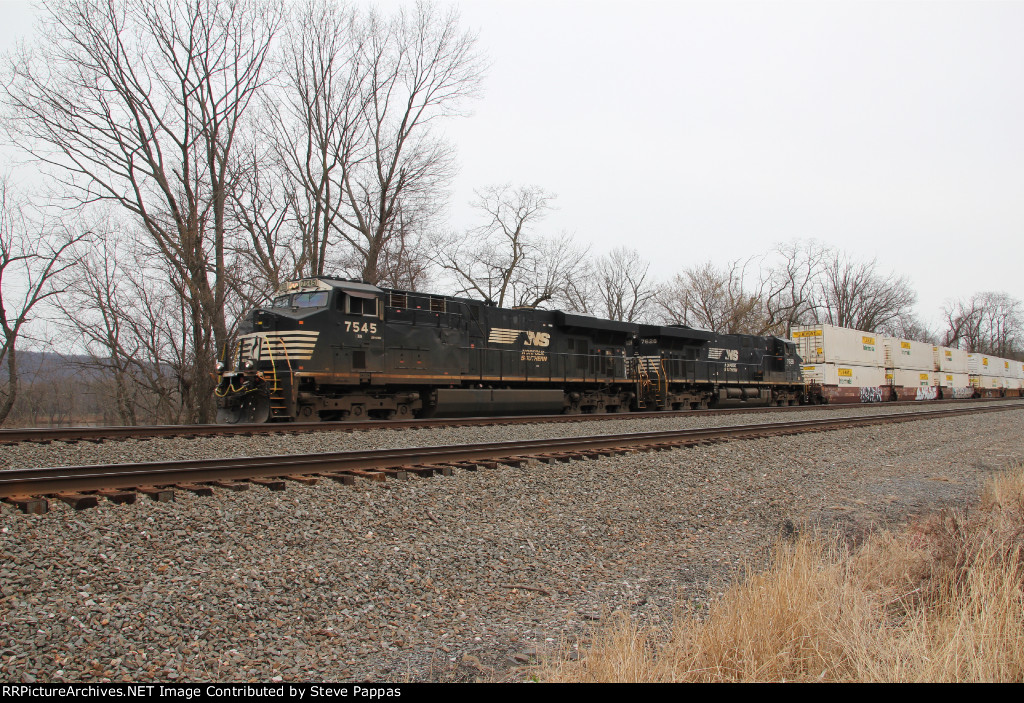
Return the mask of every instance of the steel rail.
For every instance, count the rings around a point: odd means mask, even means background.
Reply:
[[[350,421],[225,424],[29,428],[0,429],[0,445],[27,442],[46,443],[55,441],[74,442],[84,441],[97,442],[122,439],[144,439],[162,437],[185,437],[269,434],[296,434],[310,432],[341,431],[350,432],[383,429],[418,429],[422,428],[574,422],[711,415],[751,414],[771,412],[802,412],[835,408],[861,408],[880,407],[875,404],[847,403],[843,404],[792,406],[767,406],[697,410],[604,413],[569,415],[486,416],[481,417],[400,419]],[[928,401],[929,406],[952,404],[964,405],[979,402],[992,402],[999,399],[952,399],[940,401]],[[922,401],[901,401],[883,404],[886,407],[921,405]]]
[[[998,412],[1024,408],[1024,402],[1003,405],[878,415],[708,428],[489,443],[474,445],[455,445],[276,456],[244,457],[68,467],[30,468],[0,470],[0,498],[29,495],[50,495],[62,492],[203,483],[307,474],[370,470],[447,463],[469,462],[585,451],[654,447],[817,431],[898,422],[905,422],[975,413]]]

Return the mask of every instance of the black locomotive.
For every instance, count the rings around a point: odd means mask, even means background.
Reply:
[[[722,334],[679,326],[651,326],[605,320],[582,314],[533,309],[503,309],[475,300],[380,288],[360,282],[319,277],[289,282],[278,293],[268,308],[254,309],[233,353],[219,365],[218,420],[227,423],[294,420],[542,413],[587,413],[625,410],[698,408],[730,404],[794,404],[804,397],[799,360],[793,343],[780,338]]]

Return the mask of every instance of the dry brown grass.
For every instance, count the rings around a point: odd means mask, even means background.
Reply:
[[[578,661],[553,660],[546,662],[536,676],[543,681],[693,682],[697,681],[1024,681],[1024,466],[1019,465],[988,483],[979,507],[968,516],[947,511],[899,533],[877,532],[857,548],[848,548],[839,540],[808,536],[778,547],[771,566],[764,572],[751,574],[710,606],[700,619],[691,612],[681,612],[668,633],[644,629],[621,617],[597,633]]]

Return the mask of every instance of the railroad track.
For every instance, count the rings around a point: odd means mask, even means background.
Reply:
[[[802,412],[830,408],[875,407],[858,403],[826,405],[813,405],[782,407],[759,407],[701,410],[637,412],[567,415],[544,415],[471,417],[459,418],[426,418],[402,420],[373,420],[334,422],[288,422],[284,423],[125,426],[46,428],[17,428],[0,430],[0,444],[68,442],[99,442],[130,439],[149,439],[163,437],[188,438],[208,436],[251,436],[263,434],[298,434],[312,432],[339,431],[351,432],[384,429],[412,429],[444,427],[576,422],[630,419],[649,417],[672,417],[702,415],[722,415],[776,412]],[[993,402],[993,399],[928,401],[929,406],[954,404],[959,405],[981,402]],[[921,405],[917,400],[885,403],[886,407]]]
[[[637,451],[669,450],[681,447],[743,439],[796,434],[977,413],[1000,412],[1024,408],[1024,401],[1006,404],[892,414],[710,428],[446,446],[309,454],[45,468],[11,469],[0,471],[0,498],[27,513],[46,513],[51,499],[59,499],[78,509],[95,506],[101,498],[120,503],[135,502],[139,493],[159,501],[173,500],[176,490],[210,496],[216,487],[232,490],[245,490],[252,484],[262,485],[271,490],[282,490],[288,480],[310,484],[324,478],[351,485],[358,479],[378,481],[451,474],[455,469],[472,470],[533,462],[549,463]]]

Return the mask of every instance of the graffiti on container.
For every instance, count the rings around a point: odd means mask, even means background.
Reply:
[[[862,403],[867,403],[882,402],[883,398],[882,389],[879,387],[860,387],[860,399]]]
[[[952,397],[958,399],[970,398],[973,397],[974,391],[975,389],[972,387],[961,387],[952,389]]]
[[[934,386],[929,386],[927,387],[923,387],[917,388],[916,396],[916,400],[935,400],[938,396],[937,388]]]

